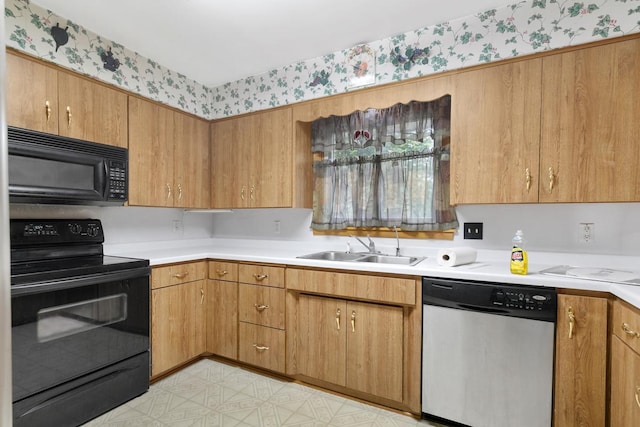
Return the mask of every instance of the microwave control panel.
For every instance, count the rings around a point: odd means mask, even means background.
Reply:
[[[127,166],[125,162],[115,161],[109,161],[109,189],[108,198],[126,201],[127,199]]]

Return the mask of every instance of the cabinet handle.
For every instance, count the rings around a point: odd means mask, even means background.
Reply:
[[[50,102],[47,100],[45,103],[46,121],[47,122],[49,122],[51,115],[51,111]]]
[[[352,332],[356,332],[355,331],[356,313],[355,310],[353,310],[351,316],[351,320]]]
[[[531,187],[531,178],[530,169],[528,168],[525,169],[525,174],[526,188],[527,192],[529,192]]]
[[[203,305],[204,301],[205,294],[203,289],[202,288],[200,289],[201,297],[200,304]]]
[[[254,306],[258,312],[260,312],[264,311],[264,310],[269,308],[269,305],[259,304],[254,304]]]
[[[182,279],[188,276],[188,272],[183,272],[185,273],[177,273],[173,275],[173,277],[178,279]]]
[[[640,333],[633,330],[630,327],[627,323],[622,323],[622,329],[625,334],[630,335],[635,338],[640,338]]]
[[[246,189],[244,185],[241,188],[241,200],[245,201],[245,189]]]
[[[338,308],[336,311],[336,319],[337,330],[340,330],[341,314],[341,310]]]
[[[549,187],[548,192],[551,193],[552,193],[555,183],[555,175],[553,169],[553,167],[549,167],[548,172],[549,170]]]
[[[253,274],[254,278],[258,281],[262,281],[268,277],[268,275],[264,274]]]
[[[255,185],[254,187],[253,184],[250,188],[250,200],[254,200]]]
[[[263,351],[268,350],[271,348],[268,346],[261,345],[255,344],[253,344],[253,347],[258,351]]]
[[[181,184],[178,184],[178,189],[179,191],[178,196],[178,200],[181,200],[183,191],[182,192],[182,188]]]
[[[220,269],[216,270],[217,275],[220,277],[222,277],[228,274],[228,271],[226,270],[218,270]]]
[[[167,183],[166,185],[167,189],[167,199],[170,199],[172,196],[171,186]]]
[[[68,125],[68,128],[71,128],[72,115],[70,106],[67,106],[66,109]]]
[[[635,391],[635,399],[636,403],[640,408],[640,386],[636,386]]]
[[[572,339],[573,335],[575,319],[575,315],[574,312],[573,307],[569,306],[567,310],[567,314],[569,323],[569,339]]]

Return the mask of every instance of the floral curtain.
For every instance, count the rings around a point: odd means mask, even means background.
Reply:
[[[333,116],[312,122],[312,151],[322,153],[322,160],[314,162],[314,207],[312,228],[320,230],[332,230],[350,227],[388,227],[397,226],[404,230],[421,231],[438,231],[458,227],[454,209],[449,206],[449,139],[450,95],[434,101],[399,104],[387,109],[373,109],[355,112],[347,116]]]

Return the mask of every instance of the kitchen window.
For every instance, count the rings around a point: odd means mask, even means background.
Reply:
[[[458,227],[455,211],[449,204],[449,131],[451,96],[445,96],[433,101],[398,104],[386,109],[370,109],[345,116],[332,116],[318,119],[312,123],[312,149],[314,153],[314,192],[312,228],[317,231],[398,227],[400,230],[413,232],[450,230]]]

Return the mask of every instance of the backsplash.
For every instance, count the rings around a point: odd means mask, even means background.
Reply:
[[[373,84],[377,85],[541,51],[639,32],[640,28],[640,0],[610,0],[586,2],[551,0],[520,1],[511,5],[409,32],[307,60],[214,88],[209,88],[82,27],[38,6],[29,0],[5,0],[6,45],[80,73],[89,75],[124,89],[209,119],[217,118],[260,110],[354,90],[351,86],[353,72],[350,68],[362,53],[373,62],[370,66],[375,69]],[[51,34],[54,27],[56,33],[66,29],[68,41],[62,45]]]

